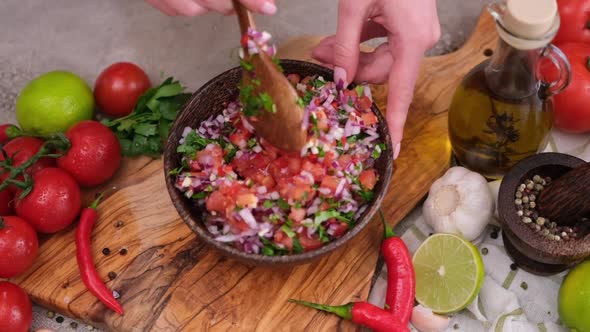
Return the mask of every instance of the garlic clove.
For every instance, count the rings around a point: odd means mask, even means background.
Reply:
[[[429,309],[421,305],[416,305],[413,309],[411,320],[412,325],[421,332],[435,332],[442,331],[449,327],[451,319],[450,317],[435,314]]]

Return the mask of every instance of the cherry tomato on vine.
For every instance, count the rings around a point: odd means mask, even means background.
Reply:
[[[151,87],[151,83],[146,73],[138,66],[132,63],[126,62],[120,62],[111,65],[104,70],[98,77],[95,83],[94,90],[94,94],[97,105],[102,112],[112,117],[120,117],[125,116],[131,113],[139,98],[143,93]]]
[[[0,331],[21,332],[28,332],[32,322],[32,306],[29,298],[25,291],[15,284],[5,281],[0,282]]]
[[[5,216],[0,218],[0,278],[11,278],[19,275],[26,271],[33,263],[37,255],[38,249],[38,239],[34,228],[22,218],[14,216]]]

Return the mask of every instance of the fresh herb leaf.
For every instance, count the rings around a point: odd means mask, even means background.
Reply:
[[[263,204],[263,207],[267,209],[271,208],[275,205],[274,204],[271,200],[265,200]]]
[[[293,253],[298,254],[298,253],[302,253],[304,250],[298,238],[296,236],[293,240]]]
[[[134,127],[134,132],[137,134],[145,136],[153,136],[157,134],[158,132],[157,133],[158,128],[156,124],[152,123],[140,123]]]
[[[271,247],[265,245],[265,246],[262,247],[262,253],[267,256],[274,256],[274,249]]]
[[[329,238],[325,228],[321,225],[319,225],[318,228],[318,234],[320,239],[323,244],[328,243],[330,242],[330,238]]]
[[[177,147],[177,152],[184,154],[191,157],[195,155],[197,151],[203,150],[207,145],[213,143],[217,143],[217,141],[210,139],[205,138],[201,136],[195,131],[191,131],[186,135],[184,143]]]
[[[296,234],[287,224],[283,224],[281,227],[281,229],[288,237],[293,238],[297,235]]]
[[[306,106],[302,98],[297,98],[297,101],[296,101],[298,105],[302,108],[305,108]]]
[[[373,159],[377,159],[381,156],[382,152],[386,150],[386,148],[385,144],[381,143],[377,144],[372,153],[371,156]]]
[[[247,147],[250,148],[252,148],[257,145],[257,143],[256,138],[250,138],[247,143]]]
[[[199,199],[206,198],[208,194],[209,193],[207,193],[203,191],[204,192],[201,192],[197,193],[192,196],[193,199]]]
[[[326,84],[326,82],[318,78],[310,80],[310,84],[315,88],[320,88]]]
[[[174,176],[181,174],[185,169],[184,165],[182,165],[178,167],[169,171],[169,175]]]
[[[277,202],[278,205],[280,209],[287,210],[291,209],[290,208],[290,205],[283,199],[279,199]]]
[[[274,104],[272,99],[269,94],[268,94],[264,92],[259,94],[259,98],[263,108],[267,111],[269,112],[273,112],[273,108],[276,109],[276,106],[273,107]]]
[[[302,101],[304,105],[304,107],[309,105],[313,99],[314,97],[314,92],[311,90],[307,90],[309,91],[306,91],[302,98]]]
[[[350,220],[340,214],[340,212],[333,210],[327,210],[329,211],[324,211],[317,213],[314,219],[314,223],[319,224],[330,219],[336,219],[344,221],[348,221]]]
[[[270,256],[274,256],[285,255],[289,253],[287,249],[279,247],[277,244],[268,239],[264,237],[259,237],[264,246],[262,249],[263,254]]]
[[[357,92],[358,97],[362,97],[364,94],[364,86],[362,85],[357,85],[355,88],[356,94]]]
[[[245,60],[241,59],[240,61],[240,65],[244,70],[248,71],[252,71],[253,69],[253,64]]]
[[[374,193],[371,191],[361,191],[363,190],[355,192],[366,202],[368,202],[372,200],[374,196]]]
[[[238,149],[235,145],[231,144],[227,144],[225,148],[224,149],[226,152],[226,156],[225,154],[224,159],[226,163],[230,163],[234,158],[238,150]]]

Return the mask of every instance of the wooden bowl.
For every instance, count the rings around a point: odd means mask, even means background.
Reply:
[[[590,255],[590,233],[579,239],[573,239],[566,241],[559,241],[549,240],[541,234],[536,233],[520,220],[514,201],[517,188],[522,182],[538,174],[543,177],[550,176],[553,180],[572,169],[585,163],[583,160],[569,155],[558,153],[543,153],[526,158],[514,166],[505,176],[500,187],[498,199],[498,211],[503,230],[503,239],[507,252],[520,267],[534,274],[549,275],[561,272],[571,267]]]
[[[201,219],[204,211],[199,211],[196,204],[182,194],[174,185],[174,177],[168,175],[171,170],[179,166],[181,157],[176,150],[185,127],[195,128],[212,115],[220,114],[224,108],[224,103],[234,100],[238,97],[238,84],[241,79],[242,67],[236,67],[219,75],[208,82],[192,95],[189,101],[184,105],[170,131],[170,135],[164,151],[164,169],[168,191],[174,205],[185,223],[205,242],[223,254],[250,265],[290,265],[306,263],[325,255],[341,247],[358,234],[369,222],[377,211],[387,191],[391,178],[393,170],[392,146],[385,119],[374,104],[372,108],[379,120],[379,126],[378,130],[381,140],[386,146],[388,152],[382,154],[375,164],[375,168],[379,176],[379,180],[374,190],[375,195],[366,210],[357,221],[354,227],[340,238],[318,249],[303,253],[284,256],[270,256],[246,253],[227,244],[215,240],[204,225]],[[282,60],[281,64],[286,74],[296,73],[304,77],[311,75],[321,75],[327,80],[333,80],[333,71],[316,64],[294,60]]]

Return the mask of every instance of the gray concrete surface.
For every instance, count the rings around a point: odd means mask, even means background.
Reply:
[[[14,103],[19,91],[29,80],[46,71],[64,69],[78,73],[92,85],[100,70],[111,63],[122,60],[136,62],[146,69],[154,82],[160,81],[160,75],[173,75],[193,90],[222,71],[233,66],[236,62],[230,56],[237,43],[238,31],[235,18],[213,15],[197,18],[169,18],[157,12],[140,0],[0,0],[0,122],[15,122]],[[258,25],[272,33],[278,43],[292,37],[304,34],[333,34],[336,24],[336,0],[278,0],[279,14],[272,18],[258,17]],[[440,0],[438,4],[443,37],[428,54],[433,55],[448,53],[461,46],[470,33],[483,6],[488,0]],[[46,318],[46,311],[36,306],[34,327],[51,327],[60,331],[73,331],[69,319],[60,324]],[[85,324],[79,324],[77,330],[85,330]]]

